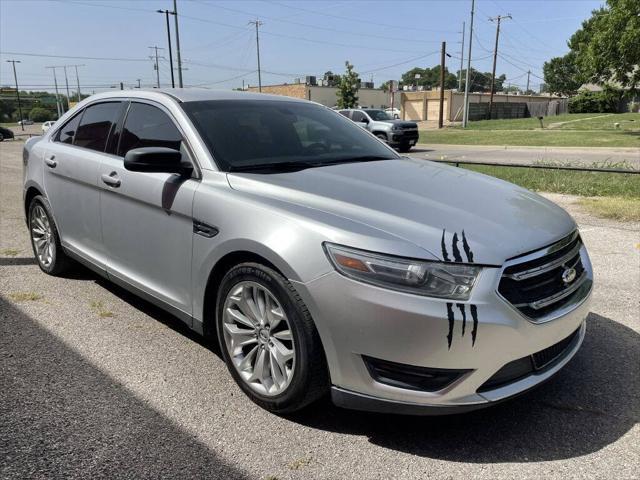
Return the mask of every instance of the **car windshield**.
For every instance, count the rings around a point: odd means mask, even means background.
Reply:
[[[393,120],[393,118],[386,112],[382,110],[374,110],[366,109],[368,110],[364,110],[374,121],[378,121]]]
[[[245,170],[275,167],[316,167],[345,162],[395,159],[399,156],[360,127],[336,112],[313,103],[265,100],[214,100],[182,103],[182,107],[193,122],[222,171]]]

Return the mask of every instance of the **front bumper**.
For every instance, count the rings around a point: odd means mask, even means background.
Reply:
[[[413,146],[417,143],[419,136],[418,130],[391,130],[387,135],[388,143],[394,145],[400,145],[405,144]]]
[[[332,397],[336,405],[363,410],[429,414],[455,413],[484,407],[527,391],[553,376],[573,357],[580,347],[585,334],[585,319],[589,311],[590,294],[572,310],[551,321],[540,323],[531,322],[495,292],[502,270],[498,268],[487,268],[482,271],[469,302],[452,304],[453,322],[446,301],[393,291],[361,283],[332,272],[306,284],[296,283],[296,287],[312,314],[323,342],[333,384]],[[464,374],[442,389],[435,391],[425,391],[403,388],[375,381],[364,360],[367,356],[410,366],[438,369],[465,370]],[[542,351],[577,332],[575,340],[551,366],[489,390],[480,388],[497,372],[510,362]],[[591,275],[591,267],[587,259],[587,267]],[[476,315],[470,314],[473,306]]]

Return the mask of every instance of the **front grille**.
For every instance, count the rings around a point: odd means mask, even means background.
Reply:
[[[484,383],[478,390],[478,392],[484,392],[504,386],[537,372],[540,373],[556,364],[566,356],[578,340],[579,336],[580,328],[567,337],[559,342],[545,349],[531,355],[512,361],[504,366]]]
[[[498,291],[501,295],[522,313],[533,320],[538,320],[586,295],[590,289],[591,283],[581,257],[582,241],[576,232],[547,249],[549,253],[522,261],[506,268],[503,272]],[[566,282],[566,274],[571,268],[576,272],[573,280]],[[531,254],[524,257],[530,258]]]

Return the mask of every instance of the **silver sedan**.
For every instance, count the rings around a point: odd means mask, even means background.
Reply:
[[[494,404],[536,386],[558,372],[578,350],[583,340],[593,277],[589,258],[571,217],[561,209],[538,195],[508,183],[461,169],[400,156],[374,136],[328,108],[302,100],[251,93],[184,89],[112,92],[91,96],[66,114],[42,136],[25,142],[24,206],[35,255],[42,271],[57,276],[77,262],[174,314],[194,330],[218,343],[233,379],[253,401],[278,414],[296,411],[330,393],[336,405],[364,410],[426,414],[460,412]]]

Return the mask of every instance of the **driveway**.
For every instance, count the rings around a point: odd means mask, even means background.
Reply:
[[[288,419],[267,413],[250,402],[234,384],[216,350],[183,326],[179,320],[81,268],[64,278],[54,278],[41,273],[32,257],[21,207],[21,142],[6,142],[0,145],[0,478],[190,478],[313,479],[534,478],[636,478],[640,461],[640,334],[639,296],[640,280],[640,226],[597,220],[575,209],[572,197],[552,196],[576,215],[594,264],[597,282],[584,346],[573,361],[551,381],[527,395],[483,411],[451,417],[418,418],[361,413],[338,409],[326,401]]]
[[[563,147],[523,147],[451,145],[431,144],[418,144],[409,154],[414,157],[435,160],[468,161],[522,164],[549,163],[588,167],[594,166],[601,167],[608,164],[615,168],[620,168],[613,164],[623,163],[634,169],[640,169],[640,149],[634,148],[585,148]]]

